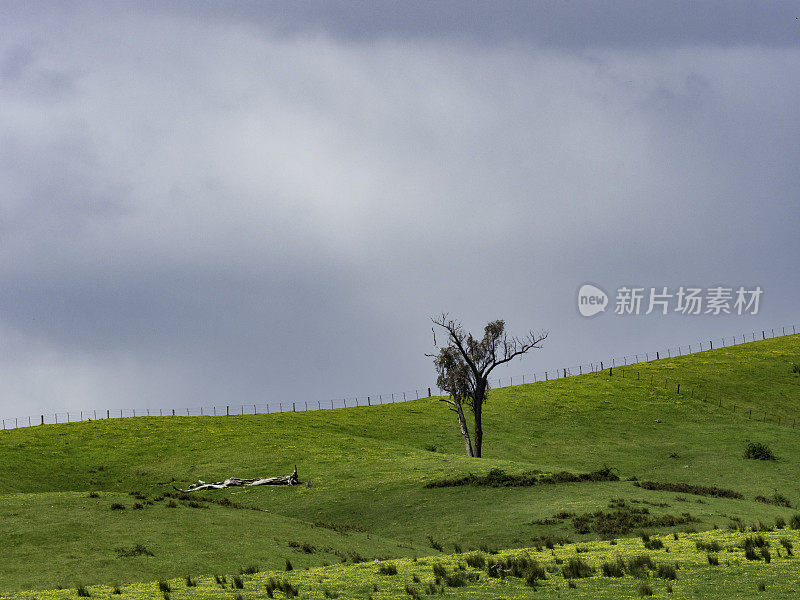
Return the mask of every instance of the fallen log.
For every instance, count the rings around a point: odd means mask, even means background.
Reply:
[[[249,479],[244,479],[232,477],[221,482],[207,483],[199,479],[197,484],[192,484],[186,489],[182,489],[173,485],[174,489],[184,493],[214,489],[224,489],[230,487],[246,487],[266,485],[287,485],[291,486],[299,483],[296,465],[293,472],[293,474],[284,476],[264,477]]]

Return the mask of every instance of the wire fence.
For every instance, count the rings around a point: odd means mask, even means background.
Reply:
[[[291,402],[276,402],[173,408],[96,409],[50,413],[2,419],[2,430],[44,425],[117,418],[167,416],[221,416],[263,414],[325,410],[382,405],[420,399],[432,396],[434,391],[441,396],[441,389],[427,386],[404,391],[326,400]],[[669,347],[648,352],[612,357],[598,361],[515,376],[503,377],[490,381],[491,387],[498,388],[516,385],[534,383],[609,370],[609,376],[613,376],[613,369],[623,367],[621,375],[625,376],[624,367],[656,360],[684,355],[771,338],[797,334],[796,325],[774,328],[742,333],[683,346]],[[695,395],[695,388],[689,389],[684,385],[684,394]],[[677,394],[681,393],[681,383],[673,380],[673,387],[677,386]],[[784,416],[784,425],[789,423]],[[765,412],[763,420],[768,420]],[[781,416],[776,418],[781,424]],[[708,397],[698,398],[707,401]]]

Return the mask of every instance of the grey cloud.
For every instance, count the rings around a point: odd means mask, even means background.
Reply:
[[[546,349],[507,372],[548,368],[663,344],[687,343],[699,335],[724,335],[766,321],[792,320],[799,276],[788,266],[797,251],[797,160],[798,50],[778,35],[767,45],[755,38],[771,36],[765,16],[748,38],[732,23],[706,36],[690,26],[681,38],[676,14],[648,39],[615,21],[613,4],[593,35],[558,24],[581,6],[554,4],[549,18],[567,41],[521,44],[514,15],[532,5],[509,4],[496,23],[474,6],[452,22],[430,16],[449,7],[437,2],[389,17],[366,11],[344,14],[344,5],[294,5],[287,16],[246,5],[171,5],[156,12],[81,4],[70,27],[55,28],[67,8],[18,5],[0,54],[9,83],[0,88],[0,406],[3,412],[60,408],[311,400],[405,389],[431,383],[429,315],[448,309],[474,330],[491,318],[505,317],[512,330],[543,327],[553,330]],[[764,314],[750,318],[579,318],[574,293],[587,280],[611,290],[620,285],[761,285],[768,291]],[[36,68],[73,75],[68,93],[57,95],[32,85]],[[642,5],[653,28],[666,9]],[[626,19],[645,19],[634,10]]]

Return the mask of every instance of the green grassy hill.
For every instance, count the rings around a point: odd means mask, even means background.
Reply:
[[[791,363],[800,361],[800,336],[788,336],[624,368],[564,379],[493,390],[485,411],[484,459],[467,459],[451,412],[434,398],[399,404],[304,413],[219,417],[143,417],[43,426],[0,433],[0,590],[42,589],[82,584],[122,584],[183,576],[238,572],[241,568],[284,569],[287,559],[297,569],[377,558],[421,557],[472,549],[532,547],[547,537],[578,542],[650,532],[709,530],[740,518],[745,524],[790,520],[800,502],[800,448],[792,420],[800,416],[800,376],[791,373]],[[586,473],[607,465],[614,468],[621,480],[508,487],[462,486],[427,489],[425,483],[499,468],[513,475],[532,471]],[[296,463],[301,479],[313,486],[234,489],[196,493],[193,501],[163,495],[192,482],[290,473]],[[719,487],[742,495],[739,499],[636,487],[634,480]],[[768,443],[778,461],[747,460],[742,455],[748,441]],[[609,515],[621,512],[636,525],[625,532],[625,522],[607,528]]]

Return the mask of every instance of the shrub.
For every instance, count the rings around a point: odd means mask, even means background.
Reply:
[[[293,566],[290,560],[289,559],[285,559],[285,571],[291,571],[293,570]]]
[[[771,561],[771,555],[767,547],[762,547],[761,550],[761,555],[764,559],[766,563],[770,563]]]
[[[90,597],[91,595],[84,585],[78,585],[76,589],[77,591],[77,595],[80,597]]]
[[[441,552],[445,551],[444,550],[443,545],[432,537],[433,536],[428,535],[427,538],[432,548]]]
[[[458,572],[445,576],[444,579],[445,584],[449,587],[463,587],[467,585],[468,581],[473,581],[477,579],[478,575],[477,573],[467,573],[463,571],[458,571]]]
[[[339,593],[334,591],[332,591],[327,588],[323,588],[323,593],[325,597],[325,598],[334,599],[339,597]]]
[[[470,567],[474,568],[481,569],[485,566],[486,561],[485,556],[479,553],[474,553],[476,554],[471,554],[466,557],[466,562]]]
[[[188,573],[185,577],[186,586],[189,587],[195,587],[198,585],[197,584],[196,580],[192,578]]]
[[[721,547],[718,541],[715,540],[710,542],[706,542],[701,540],[696,540],[696,546],[697,550],[702,551],[713,552],[715,553],[720,551]]]
[[[569,559],[567,563],[562,568],[562,574],[565,579],[590,577],[594,573],[595,569],[580,559],[574,557]]]
[[[760,442],[751,442],[747,444],[744,454],[744,458],[748,459],[763,460],[776,460],[776,456],[767,445]]]
[[[674,565],[667,564],[663,564],[663,563],[658,565],[656,572],[657,577],[661,579],[674,580],[677,578],[676,570]]]
[[[775,521],[775,528],[778,529],[784,529],[786,526],[786,520],[781,517],[777,517]]]
[[[242,568],[240,568],[239,573],[242,574],[250,575],[255,574],[259,572],[259,570],[258,566],[254,565],[250,565],[250,566]]]
[[[745,546],[745,558],[748,560],[759,560],[760,558],[754,547],[750,546]]]
[[[663,548],[664,546],[663,542],[657,538],[653,538],[651,539],[649,535],[644,532],[641,536],[645,548],[651,550],[657,550]]]
[[[718,566],[719,562],[719,559],[717,555],[713,554],[708,554],[707,559],[708,557],[708,563],[713,566]]]
[[[714,486],[709,486],[695,485],[684,483],[658,482],[650,481],[643,481],[641,482],[636,482],[632,485],[644,489],[656,491],[666,491],[680,493],[687,493],[695,495],[727,498],[742,499],[743,495],[739,492]]]
[[[169,584],[169,583],[163,580],[159,580],[157,583],[160,592],[167,593],[171,592],[171,588]]]
[[[126,508],[124,504],[118,503],[112,503],[110,506],[111,510],[123,510]]]
[[[244,587],[244,583],[242,577],[239,575],[234,575],[233,578],[233,587],[236,589],[243,589]]]
[[[766,497],[762,495],[758,495],[753,499],[758,502],[780,506],[788,508],[792,508],[792,504],[788,498],[776,492],[772,497]]]
[[[601,570],[604,576],[609,577],[620,577],[624,576],[625,568],[625,563],[619,556],[615,562],[604,562],[601,566]]]
[[[654,570],[655,566],[651,557],[647,554],[640,554],[628,560],[627,565],[627,570],[632,576],[642,578],[647,576],[649,570]]]
[[[117,548],[116,551],[119,557],[153,556],[155,554],[145,546],[141,544],[137,544],[129,549],[122,547]]]
[[[795,514],[790,518],[789,523],[790,528],[796,530],[800,529],[800,514]]]
[[[421,600],[421,596],[419,591],[415,587],[410,584],[406,584],[405,589],[406,593],[410,596],[415,600]]]
[[[748,546],[761,548],[767,546],[769,546],[769,542],[761,535],[753,535],[755,536],[750,536],[744,540],[743,547],[747,548]]]
[[[790,372],[793,374],[800,374],[800,364],[794,363],[793,362]]]
[[[435,563],[432,568],[434,576],[438,578],[444,578],[447,574],[447,569],[440,563]]]
[[[765,591],[766,587],[765,582],[762,581],[758,583],[757,588],[760,591]]]
[[[93,491],[88,494],[88,498],[99,498],[100,496],[101,495],[97,492]]]
[[[225,575],[215,575],[215,581],[218,585],[222,585],[223,586],[228,583]]]
[[[791,556],[793,555],[792,551],[793,545],[791,541],[787,538],[781,538],[780,542],[786,550],[787,552],[787,556]]]
[[[397,574],[397,569],[395,565],[391,563],[387,563],[379,565],[379,573],[383,575],[387,575],[392,576]]]
[[[112,593],[113,594],[118,595],[122,594],[122,592],[119,586],[114,586]]]
[[[639,597],[652,596],[653,594],[653,590],[646,582],[642,581],[638,585],[637,589]]]

